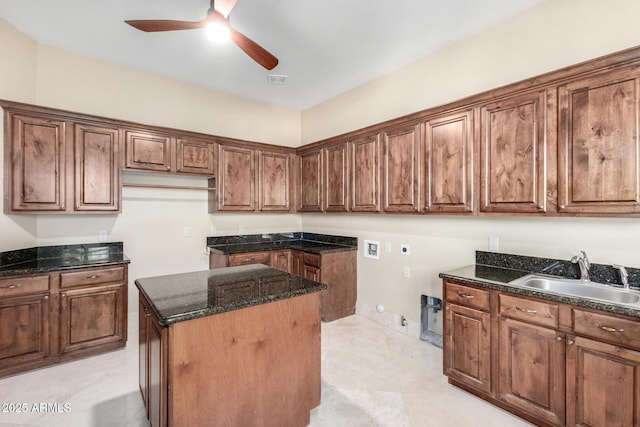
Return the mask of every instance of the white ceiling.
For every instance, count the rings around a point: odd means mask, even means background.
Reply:
[[[153,33],[143,33],[123,23],[127,19],[158,19],[199,20],[205,17],[210,2],[205,0],[0,0],[0,16],[38,42],[89,56],[266,103],[298,110],[306,109],[420,58],[460,39],[542,2],[543,0],[329,0],[239,0],[230,17],[231,25],[279,58],[279,65],[269,72],[254,62],[232,43],[225,45],[211,44],[200,30]],[[267,77],[269,73],[289,76],[287,85],[269,85]]]

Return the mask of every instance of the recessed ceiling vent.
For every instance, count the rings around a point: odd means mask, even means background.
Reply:
[[[277,85],[287,85],[288,75],[268,74],[268,84]]]

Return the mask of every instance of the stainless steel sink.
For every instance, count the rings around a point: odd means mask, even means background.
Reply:
[[[567,279],[537,274],[531,274],[509,282],[510,285],[536,289],[542,291],[556,294],[573,296],[604,301],[611,303],[640,306],[640,293],[633,291],[615,288],[611,286],[588,281],[584,281],[573,279]]]

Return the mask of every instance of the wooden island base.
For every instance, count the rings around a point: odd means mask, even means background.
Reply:
[[[310,423],[310,411],[320,404],[320,293],[316,292],[250,307],[170,324],[165,327],[159,325],[141,293],[141,312],[146,309],[147,322],[140,327],[148,329],[151,334],[141,329],[141,335],[151,336],[149,365],[149,391],[141,381],[142,396],[148,395],[147,403],[151,424],[174,426],[243,426],[304,427]],[[153,330],[160,338],[154,346]]]

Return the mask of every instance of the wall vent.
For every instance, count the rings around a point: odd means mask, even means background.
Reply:
[[[268,83],[274,85],[286,85],[288,79],[288,75],[287,75],[268,74]]]

